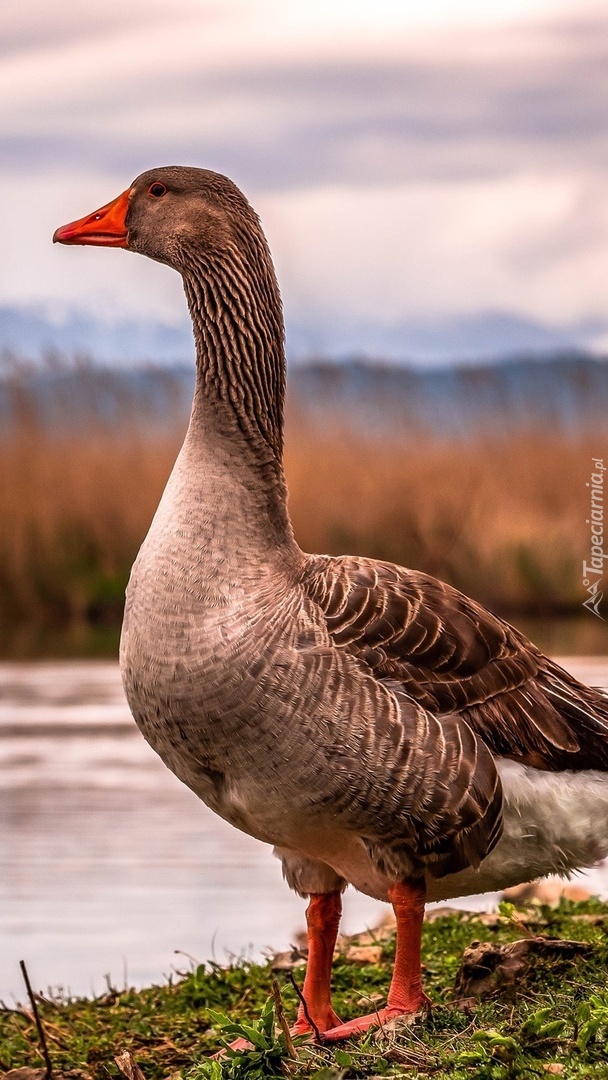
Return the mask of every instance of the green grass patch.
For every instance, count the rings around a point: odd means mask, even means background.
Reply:
[[[314,1077],[322,1080],[401,1075],[449,1080],[513,1080],[558,1075],[566,1078],[608,1080],[608,905],[594,900],[579,904],[563,901],[557,909],[540,908],[526,914],[524,922],[509,905],[493,925],[478,917],[450,915],[425,924],[423,945],[424,987],[435,1004],[431,1015],[394,1032],[374,1032],[335,1048],[313,1047],[296,1040],[297,1060],[291,1061],[271,1003],[273,974],[269,964],[241,962],[224,969],[214,965],[199,966],[178,981],[137,991],[110,992],[98,999],[42,1000],[39,1006],[56,1072],[75,1070],[97,1080],[120,1076],[113,1057],[124,1050],[131,1052],[148,1080],[170,1077],[186,1080],[257,1080],[272,1076]],[[535,957],[517,986],[504,988],[484,999],[462,1004],[455,999],[454,982],[464,950],[473,940],[507,944],[528,934],[590,942],[592,950],[573,961]],[[378,963],[362,964],[339,957],[334,964],[334,1006],[344,1020],[370,1010],[386,998],[395,941],[387,940]],[[0,1013],[0,1069],[43,1066],[34,1025],[26,1005],[21,1012],[7,1009]],[[209,1056],[238,1034],[249,1038],[255,1049],[217,1061]],[[298,999],[288,977],[279,973],[284,1011],[289,1022],[295,1019]],[[301,984],[304,969],[293,971]]]

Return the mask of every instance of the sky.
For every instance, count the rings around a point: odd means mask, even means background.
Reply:
[[[234,178],[261,215],[279,272],[288,329],[288,348],[293,356],[361,354],[432,361],[569,345],[608,351],[608,5],[588,0],[298,0],[55,0],[25,0],[0,10],[0,225],[4,253],[0,263],[0,308],[41,316],[59,329],[72,319],[184,327],[187,317],[178,275],[125,251],[59,247],[49,242],[55,227],[102,206],[149,167],[179,163],[215,169]]]

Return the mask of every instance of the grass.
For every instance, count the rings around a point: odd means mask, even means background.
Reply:
[[[466,438],[442,438],[418,428],[383,430],[382,437],[340,428],[339,421],[316,428],[292,402],[288,410],[285,461],[295,533],[304,550],[334,553],[352,552],[395,561],[439,576],[509,618],[571,615],[582,611],[581,565],[589,546],[586,524],[590,462],[602,440],[599,431],[566,431],[554,426],[534,431],[528,417],[505,434],[504,424],[492,432],[492,421]],[[184,406],[176,380],[160,370],[147,395],[107,372],[85,365],[68,370],[69,378],[52,380],[44,400],[29,369],[17,364],[1,383],[4,416],[0,423],[0,635],[4,655],[115,651],[128,573],[154,512],[184,434]]]
[[[76,1070],[96,1080],[119,1076],[113,1057],[124,1050],[132,1052],[147,1080],[175,1077],[185,1080],[257,1080],[265,1076],[315,1077],[319,1080],[399,1075],[447,1080],[523,1080],[550,1075],[593,1080],[608,1077],[608,1036],[607,943],[608,905],[593,900],[578,904],[563,900],[558,908],[531,909],[523,918],[508,905],[493,925],[476,916],[449,915],[425,923],[423,945],[425,988],[435,1004],[430,1016],[397,1033],[374,1033],[336,1048],[297,1046],[297,1061],[290,1061],[268,1004],[273,976],[269,964],[238,963],[228,968],[199,966],[174,983],[141,990],[112,990],[97,1000],[40,1000],[40,1009],[56,1071]],[[474,939],[506,944],[529,933],[591,942],[591,953],[572,962],[535,958],[517,986],[503,989],[488,997],[459,1007],[452,989],[463,951]],[[379,961],[361,965],[342,956],[334,962],[334,1005],[345,1020],[386,996],[395,941],[383,941]],[[0,1013],[0,1069],[41,1065],[35,1028],[27,1010]],[[250,1033],[253,1024],[258,1050],[219,1062],[210,1061],[210,1054],[235,1033]],[[279,975],[286,1017],[295,1018],[297,999],[286,975]],[[302,968],[294,969],[300,983]]]

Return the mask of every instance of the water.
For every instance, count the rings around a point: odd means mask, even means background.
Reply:
[[[62,987],[74,993],[95,994],[104,990],[106,973],[114,985],[146,985],[190,965],[177,949],[201,960],[213,958],[222,963],[229,954],[259,956],[265,947],[286,948],[304,924],[304,903],[282,883],[280,866],[267,847],[240,833],[215,816],[165,768],[137,731],[124,699],[117,666],[112,662],[68,661],[0,665],[0,988],[0,998],[23,997],[17,961],[25,958],[36,988]],[[378,922],[386,907],[350,891],[346,896],[344,930],[349,933]],[[580,678],[592,684],[608,686],[608,659],[594,658],[561,661]],[[608,892],[608,870],[600,869],[591,876],[592,890]]]

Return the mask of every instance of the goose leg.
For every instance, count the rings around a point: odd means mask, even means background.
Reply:
[[[323,1033],[340,1025],[340,1021],[332,1007],[330,987],[332,959],[338,931],[342,908],[340,891],[325,893],[311,893],[306,914],[308,934],[308,959],[303,989],[303,996],[307,1009],[300,1003],[296,1022],[290,1032],[295,1035],[312,1032],[313,1029],[306,1015],[306,1011],[319,1032]]]
[[[413,1015],[424,1009],[429,1009],[431,1004],[421,987],[421,969],[420,962],[422,925],[426,895],[424,880],[417,881],[398,883],[391,887],[388,894],[396,916],[397,927],[395,963],[386,1006],[376,1012],[355,1019],[325,1031],[323,1041],[339,1041],[365,1032],[369,1029],[401,1016]]]
[[[308,935],[308,959],[302,994],[307,1008],[300,1003],[296,1023],[291,1029],[291,1035],[314,1034],[314,1030],[307,1018],[306,1011],[320,1034],[339,1025],[341,1021],[332,1008],[330,988],[332,959],[342,911],[340,890],[334,892],[309,894],[309,904],[306,912]],[[230,1049],[240,1051],[252,1049],[252,1045],[243,1037],[230,1042]],[[213,1056],[220,1059],[226,1055],[224,1049]]]

